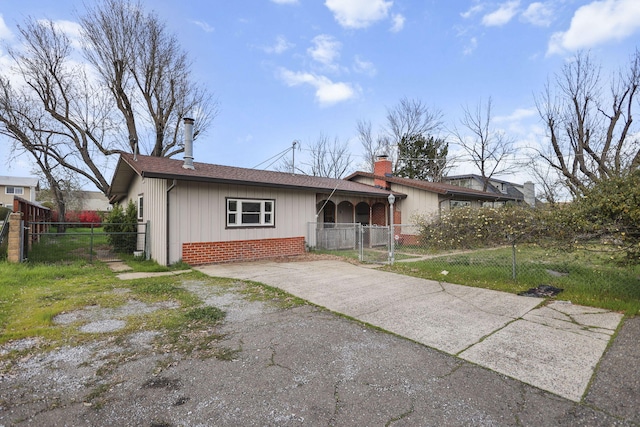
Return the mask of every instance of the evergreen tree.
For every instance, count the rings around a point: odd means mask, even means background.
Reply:
[[[427,136],[420,134],[409,134],[402,137],[399,143],[398,150],[399,155],[396,167],[395,174],[400,177],[437,182],[441,181],[447,168],[448,143],[443,139],[432,136]]]

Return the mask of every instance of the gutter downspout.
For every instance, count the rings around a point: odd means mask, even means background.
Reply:
[[[166,265],[168,266],[170,263],[170,240],[169,242],[170,236],[170,194],[171,190],[177,185],[177,180],[174,178],[172,184],[167,188],[166,193],[166,235]]]

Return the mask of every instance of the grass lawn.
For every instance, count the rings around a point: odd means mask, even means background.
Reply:
[[[640,313],[640,266],[621,265],[615,257],[603,252],[582,250],[578,251],[566,251],[546,249],[536,246],[523,245],[517,248],[516,257],[516,280],[513,279],[512,247],[437,256],[425,260],[405,263],[399,262],[391,266],[385,266],[387,270],[429,279],[516,293],[544,284],[564,289],[556,299],[569,300],[576,304],[605,308],[633,315]]]
[[[48,233],[41,235],[39,241],[33,243],[28,255],[29,259],[37,260],[37,262],[52,263],[60,261],[63,257],[69,260],[75,260],[82,259],[87,260],[94,259],[96,255],[96,251],[101,248],[106,249],[110,247],[105,233],[102,227],[79,227],[67,228],[64,234],[56,234],[56,227],[51,227]]]
[[[304,302],[265,285],[228,279],[210,277],[195,271],[174,276],[165,276],[122,281],[102,262],[89,263],[78,261],[73,263],[53,264],[35,264],[31,263],[15,264],[0,261],[0,344],[25,338],[37,338],[41,348],[53,348],[65,345],[77,345],[95,339],[95,334],[80,332],[77,321],[67,324],[53,321],[57,315],[78,310],[116,309],[134,301],[150,305],[168,303],[167,307],[154,311],[135,312],[126,318],[126,328],[110,333],[116,340],[133,332],[150,331],[166,331],[159,345],[173,347],[186,352],[208,349],[214,357],[225,357],[225,353],[215,348],[215,341],[219,338],[214,328],[224,317],[224,311],[207,305],[193,293],[184,288],[184,284],[196,282],[203,286],[211,286],[214,292],[224,292],[232,286],[249,300],[260,300],[283,307],[298,305]],[[136,271],[162,271],[168,269],[146,261],[130,260],[129,264]],[[15,351],[0,355],[0,372],[4,364],[16,359]]]

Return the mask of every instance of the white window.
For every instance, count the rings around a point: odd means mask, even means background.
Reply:
[[[24,194],[24,190],[23,187],[6,187],[5,190],[5,194],[22,195]]]
[[[274,226],[274,200],[233,199],[227,199],[226,207],[227,227],[257,227]]]
[[[141,221],[144,219],[143,212],[143,195],[138,195],[137,210],[137,218],[140,222]]]

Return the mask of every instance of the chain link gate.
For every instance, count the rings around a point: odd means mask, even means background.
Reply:
[[[54,262],[64,260],[85,260],[91,262],[97,259],[101,261],[117,261],[120,253],[149,258],[148,235],[149,223],[125,224],[109,224],[113,226],[121,225],[123,230],[131,231],[105,231],[101,224],[72,223],[39,223],[31,222],[29,226],[30,232],[27,241],[29,242],[28,255],[29,261],[38,262]],[[60,232],[63,228],[65,232]]]
[[[307,242],[309,248],[313,250],[332,253],[357,259],[362,262],[371,263],[387,263],[391,259],[389,226],[367,226],[357,223],[309,223]]]

